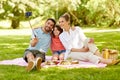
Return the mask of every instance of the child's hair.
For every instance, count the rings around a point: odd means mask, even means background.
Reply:
[[[59,33],[60,35],[63,31],[63,30],[59,25],[55,25],[54,29],[55,28],[57,28],[58,32],[59,31],[61,32]],[[53,28],[52,35],[54,37],[55,37],[54,32],[53,34],[54,30]]]

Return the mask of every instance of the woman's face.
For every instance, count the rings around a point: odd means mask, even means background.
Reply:
[[[60,33],[60,31],[55,27],[53,32],[55,36],[58,36]]]
[[[62,29],[63,29],[70,24],[69,23],[69,22],[64,19],[66,18],[60,17],[59,20],[59,24]]]

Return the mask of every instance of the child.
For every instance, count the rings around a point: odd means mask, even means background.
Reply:
[[[59,25],[56,25],[53,30],[51,36],[51,49],[53,54],[52,59],[53,61],[60,60],[64,60],[64,55],[65,51],[66,51],[59,38],[59,35],[63,32],[63,28],[62,30]]]

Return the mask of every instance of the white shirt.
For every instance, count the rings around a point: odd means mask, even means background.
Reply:
[[[65,59],[70,52],[72,48],[82,48],[84,45],[85,38],[86,40],[87,38],[84,34],[81,28],[77,26],[76,28],[75,26],[75,30],[70,29],[69,32],[64,31],[60,34],[59,38],[60,36],[60,39],[66,50],[65,57]]]

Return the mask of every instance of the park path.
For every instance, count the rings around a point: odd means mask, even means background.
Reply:
[[[0,35],[31,35],[31,31],[32,33],[31,29],[13,29],[9,30],[11,29],[7,30],[1,29],[0,31]]]
[[[0,29],[0,35],[31,35],[31,31],[32,33],[31,29],[10,29],[12,30],[8,29],[10,30]],[[120,27],[119,29],[115,29],[103,30],[89,29],[83,29],[84,32],[87,33],[100,32],[108,32],[119,31],[120,33]]]

